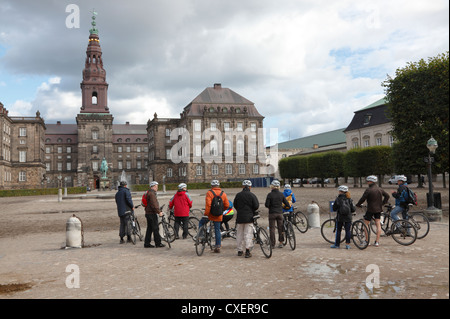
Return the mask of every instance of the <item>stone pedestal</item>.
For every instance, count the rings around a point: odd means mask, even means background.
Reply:
[[[438,222],[442,220],[442,210],[434,207],[430,207],[424,210],[424,214],[427,216],[431,223],[432,222]]]

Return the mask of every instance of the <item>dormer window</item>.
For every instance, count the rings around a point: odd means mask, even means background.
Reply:
[[[366,115],[365,113],[363,125],[368,125],[370,122],[372,115],[371,113],[367,113]]]

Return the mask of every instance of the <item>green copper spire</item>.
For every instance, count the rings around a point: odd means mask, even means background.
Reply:
[[[92,24],[92,29],[88,30],[90,31],[90,34],[94,34],[98,35],[98,29],[96,28],[96,24],[95,20],[97,15],[97,13],[94,8],[92,12],[93,16],[92,14],[92,19],[91,26]]]

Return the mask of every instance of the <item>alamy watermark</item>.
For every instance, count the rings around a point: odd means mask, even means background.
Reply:
[[[66,272],[70,273],[66,278],[65,283],[67,288],[71,289],[76,288],[80,288],[80,270],[78,265],[74,264],[68,264],[66,268]]]
[[[378,265],[374,264],[369,264],[366,268],[366,272],[370,272],[371,273],[370,275],[366,277],[366,287],[372,290],[373,290],[373,288],[377,289],[380,288],[380,270]]]
[[[70,14],[66,17],[65,23],[66,27],[70,29],[73,28],[80,28],[80,9],[78,5],[74,4],[70,4],[66,6],[65,12]]]

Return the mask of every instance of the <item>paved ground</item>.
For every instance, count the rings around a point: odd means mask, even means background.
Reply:
[[[425,238],[408,247],[400,246],[391,238],[382,238],[380,247],[370,247],[362,251],[353,246],[350,250],[329,248],[329,244],[322,239],[319,229],[311,229],[305,234],[297,233],[297,249],[293,251],[286,247],[274,250],[272,258],[266,259],[257,247],[253,252],[253,258],[236,257],[235,240],[224,239],[222,253],[216,254],[206,251],[200,258],[196,255],[193,240],[179,240],[172,243],[172,248],[144,249],[143,243],[119,245],[118,230],[119,220],[116,213],[114,200],[110,198],[100,199],[91,194],[83,199],[76,198],[66,199],[59,203],[56,196],[9,198],[0,198],[0,298],[10,299],[37,298],[196,298],[254,299],[369,298],[377,299],[386,298],[449,298],[449,246],[448,193],[447,189],[436,189],[442,193],[444,220],[432,223],[430,234]],[[308,203],[314,199],[319,203],[322,212],[321,220],[328,218],[328,201],[334,199],[337,193],[335,188],[294,188],[300,210],[305,211]],[[64,249],[66,220],[74,213],[83,221],[85,244],[90,247],[79,249]],[[195,207],[201,207],[204,202],[204,191],[191,191]],[[379,288],[369,289],[365,283],[377,274],[372,269],[379,269]],[[75,281],[68,281],[73,275],[73,265],[79,269],[79,288],[67,288]],[[253,189],[263,204],[268,189]],[[358,200],[364,189],[350,189],[353,199]],[[415,189],[422,204],[418,209],[422,209],[426,190]],[[267,210],[262,207],[261,225],[267,226]],[[167,203],[172,193],[159,195],[160,204]],[[144,211],[140,209],[137,214],[145,230]],[[239,189],[231,189],[226,191],[232,199]],[[135,193],[133,199],[138,203],[140,199],[140,193]],[[386,187],[389,192],[395,188]]]

